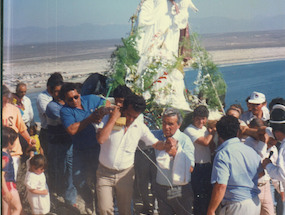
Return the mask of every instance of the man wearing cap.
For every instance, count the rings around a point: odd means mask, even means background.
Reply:
[[[255,90],[251,95],[248,101],[248,105],[250,105],[250,111],[248,111],[242,114],[241,119],[242,120],[248,125],[253,118],[259,118],[263,121],[265,122],[269,120],[269,112],[266,106],[266,98],[264,94],[259,92],[255,92]]]

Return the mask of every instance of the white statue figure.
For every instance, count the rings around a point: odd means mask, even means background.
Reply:
[[[184,74],[177,69],[173,69],[170,72],[168,67],[176,62],[178,55],[180,30],[186,28],[188,24],[189,13],[188,12],[189,7],[195,11],[199,11],[194,5],[191,0],[179,0],[175,1],[171,0],[145,0],[142,5],[138,18],[139,37],[137,40],[137,47],[140,57],[137,70],[137,76],[144,77],[149,70],[147,69],[149,65],[159,62],[159,66],[156,70],[157,74],[153,78],[152,93],[154,93],[156,97],[156,103],[164,105],[168,104],[180,109],[190,110],[189,105],[186,101],[184,94],[185,87],[184,80]],[[142,87],[145,86],[141,78],[135,83]],[[150,92],[146,91],[144,96],[147,100],[149,98]]]

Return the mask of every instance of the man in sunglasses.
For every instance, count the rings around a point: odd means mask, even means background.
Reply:
[[[67,132],[72,136],[73,150],[73,180],[78,192],[85,202],[86,213],[93,214],[93,193],[87,183],[87,176],[91,178],[93,183],[96,184],[96,171],[98,164],[98,159],[100,150],[100,146],[96,139],[96,132],[93,123],[98,123],[102,117],[102,111],[98,108],[106,103],[106,106],[110,106],[110,102],[102,98],[95,95],[89,95],[81,96],[79,92],[78,85],[74,83],[67,83],[62,86],[60,93],[61,99],[65,101],[65,103],[60,112],[60,116],[63,124]]]

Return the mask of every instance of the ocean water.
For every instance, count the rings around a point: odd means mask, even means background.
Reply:
[[[220,70],[223,75],[227,85],[227,92],[225,100],[226,105],[226,109],[232,104],[237,103],[241,104],[246,110],[246,106],[245,99],[254,91],[256,91],[264,93],[267,99],[268,103],[274,98],[279,97],[285,97],[285,60],[278,60],[280,61],[275,61],[256,63],[236,65],[227,65],[219,67]],[[197,72],[193,70],[189,70],[185,72],[185,85],[189,90],[193,90],[196,86],[192,82],[196,80]],[[36,99],[39,92],[28,94],[26,95],[31,99],[35,115],[35,121],[39,121],[39,118],[36,106]]]

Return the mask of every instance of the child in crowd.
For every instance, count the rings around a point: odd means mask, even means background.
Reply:
[[[36,150],[36,153],[34,154],[40,154],[44,155],[44,152],[40,144],[39,135],[38,137],[37,130],[37,124],[33,123],[35,124],[31,124],[31,125],[28,129],[28,131],[31,137],[32,140],[33,138],[36,142],[35,146]]]
[[[50,198],[48,188],[46,181],[46,178],[44,172],[46,165],[46,160],[44,156],[40,154],[37,154],[30,158],[27,162],[27,166],[28,170],[26,174],[25,180],[25,184],[27,189],[27,197],[33,214],[44,214],[49,213],[50,209]]]
[[[16,188],[16,184],[14,172],[13,161],[10,152],[16,139],[17,139],[18,135],[14,129],[7,127],[3,126],[2,131],[2,214],[5,215],[11,214],[12,215],[20,215],[20,214],[22,210],[22,206],[20,200],[19,194]]]

